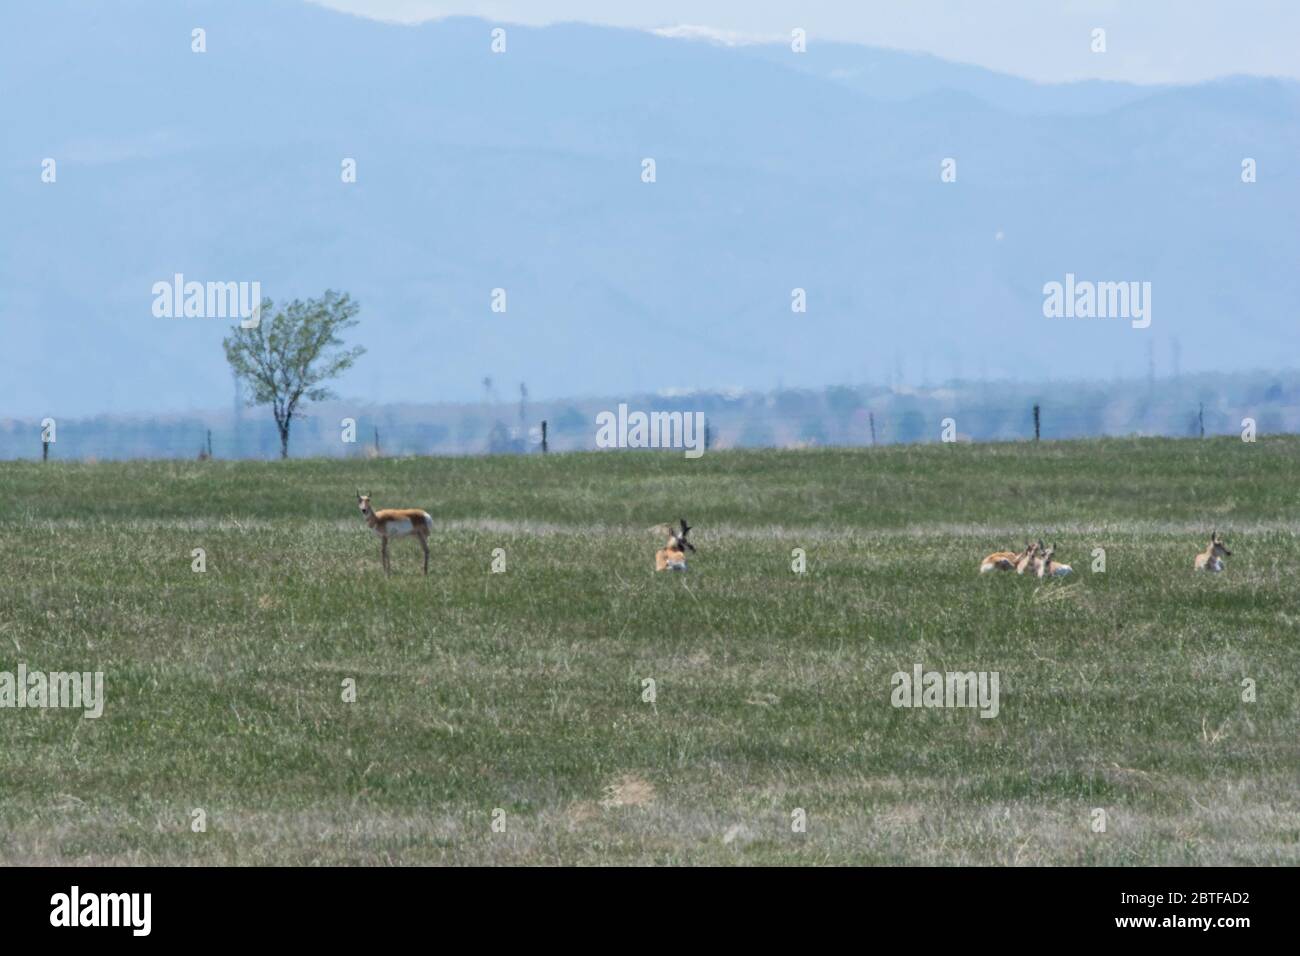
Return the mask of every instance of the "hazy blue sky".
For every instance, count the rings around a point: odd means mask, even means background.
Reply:
[[[613,0],[316,0],[324,5],[381,19],[415,22],[447,15],[470,15],[510,22],[534,24],[568,20],[650,29],[692,24],[743,37],[787,37],[792,26],[804,27],[810,37],[919,51],[1042,81],[1061,81],[1096,78],[1148,83],[1196,81],[1234,73],[1281,75],[1300,78],[1300,57],[1295,46],[1300,35],[1300,0],[656,0],[653,4]],[[1098,26],[1106,30],[1107,53],[1090,52],[1090,32]]]

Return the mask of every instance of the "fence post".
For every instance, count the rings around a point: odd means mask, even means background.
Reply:
[[[548,425],[546,420],[541,421],[541,450],[544,455],[548,452]]]
[[[708,451],[711,443],[711,429],[709,421],[706,419],[704,425],[704,432],[703,436],[704,450]]]
[[[42,461],[48,461],[49,441],[43,439],[42,444]]]
[[[380,454],[380,445],[379,430],[376,425],[374,428],[374,448],[377,456]]]
[[[207,451],[208,457],[210,460],[213,456],[212,449],[212,434],[211,429],[207,429]]]
[[[874,416],[874,412],[869,411],[869,420],[871,439],[871,443],[873,447],[876,445],[876,433]]]
[[[1203,402],[1199,404],[1198,419],[1199,437],[1204,438],[1205,431],[1204,430],[1204,407]]]
[[[1037,442],[1040,438],[1040,406],[1036,402],[1033,407],[1034,433],[1034,440]]]

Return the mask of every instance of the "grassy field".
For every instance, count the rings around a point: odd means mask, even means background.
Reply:
[[[439,863],[1300,864],[1300,438],[1264,437],[1257,442],[1145,440],[711,453],[694,462],[672,453],[609,453],[496,458],[327,461],[0,464],[0,669],[104,671],[107,703],[98,721],[67,710],[0,710],[0,863]],[[1000,713],[892,707],[891,674],[925,670],[999,672]],[[389,579],[355,505],[355,488],[372,491],[377,507],[421,506],[435,515],[435,564],[425,579],[415,543],[398,542]],[[1059,582],[976,572],[984,552],[1018,546],[1030,535],[1051,540],[1077,573]],[[689,573],[653,575],[654,525],[683,515],[697,527]],[[1191,559],[1216,527],[1235,553],[1223,575],[1194,574]],[[807,573],[791,572],[793,548],[806,549]],[[192,549],[205,548],[207,571],[192,571]],[[1093,809],[1107,811],[1106,832],[1092,832]],[[495,548],[505,549],[506,572],[490,572]],[[1093,549],[1105,548],[1106,571],[1092,573]],[[191,831],[193,810],[206,812],[206,832]],[[795,810],[806,812],[806,833],[791,829]],[[1244,679],[1255,681],[1257,700],[1243,702]],[[355,680],[356,702],[343,701],[344,680]]]

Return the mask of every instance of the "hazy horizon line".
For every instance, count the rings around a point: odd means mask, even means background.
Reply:
[[[878,392],[902,395],[931,393],[961,388],[970,389],[1011,385],[1026,389],[1095,386],[1166,386],[1205,379],[1275,378],[1300,375],[1300,367],[1284,366],[1232,371],[1183,371],[1176,374],[1059,377],[1049,378],[974,377],[948,378],[929,383],[856,381],[817,385],[787,384],[763,388],[731,385],[670,387],[653,390],[634,390],[618,395],[599,392],[528,396],[527,404],[533,406],[607,402],[625,402],[646,398],[674,400],[696,396],[735,400],[792,393],[818,394],[837,389]],[[156,420],[194,416],[226,416],[233,410],[234,389],[226,405],[193,406],[185,409],[107,411],[65,414],[55,411],[0,416],[0,424],[38,421],[43,417],[61,414],[66,420],[77,421],[93,419]],[[352,396],[340,396],[302,406],[308,413],[313,408],[345,406],[360,409],[411,407],[418,408],[480,409],[487,408],[517,409],[519,398],[484,400],[373,400]],[[242,405],[245,412],[261,409],[266,405]]]

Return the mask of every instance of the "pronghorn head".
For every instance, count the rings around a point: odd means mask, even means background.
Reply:
[[[1044,564],[1050,564],[1053,559],[1055,551],[1055,547],[1054,543],[1045,550],[1042,549],[1041,542],[1040,545],[1041,559]]]
[[[696,550],[693,544],[688,541],[687,536],[691,528],[684,519],[679,519],[680,523],[680,531],[675,531],[670,528],[669,532],[670,542],[674,549],[680,551],[689,550],[693,552]]]
[[[370,498],[370,493],[363,495],[358,488],[357,493],[358,507],[363,514],[369,515],[371,511]]]
[[[1016,556],[1016,571],[1021,574],[1036,567],[1036,557],[1039,547],[1031,542],[1026,542],[1025,550]]]
[[[1225,546],[1215,530],[1212,534],[1209,548],[1215,556],[1231,556],[1232,552]]]

